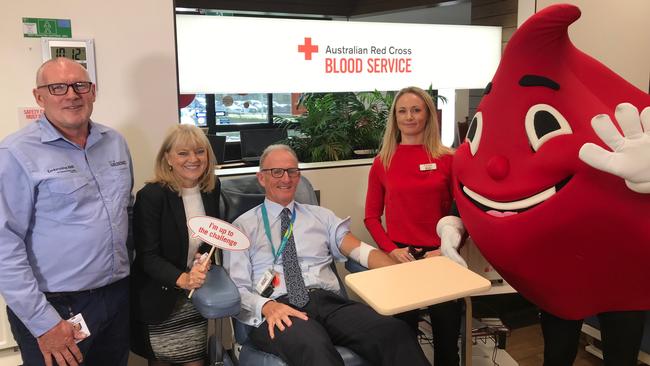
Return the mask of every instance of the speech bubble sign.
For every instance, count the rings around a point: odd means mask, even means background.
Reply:
[[[197,216],[189,219],[187,222],[188,227],[191,232],[192,237],[197,237],[209,244],[224,250],[238,251],[247,249],[250,245],[250,241],[246,235],[236,227],[229,223],[210,216]]]

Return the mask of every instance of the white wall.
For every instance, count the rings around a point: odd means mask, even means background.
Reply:
[[[98,90],[98,96],[92,119],[115,128],[125,136],[131,149],[134,161],[137,190],[150,175],[155,153],[167,128],[178,122],[177,111],[175,50],[172,0],[130,0],[96,1],[68,0],[64,1],[24,0],[4,5],[0,18],[0,46],[4,55],[0,60],[3,84],[0,92],[0,139],[18,129],[17,108],[36,106],[31,93],[35,80],[35,72],[42,61],[40,38],[23,38],[22,17],[71,19],[73,38],[93,38],[95,42]]]
[[[320,205],[334,211],[338,216],[343,218],[349,216],[352,218],[351,230],[353,234],[363,241],[374,244],[374,241],[366,229],[363,221],[365,214],[365,200],[367,188],[367,182],[370,165],[346,167],[329,169],[311,170],[304,171],[303,175],[308,178],[316,190],[320,190]]]
[[[571,3],[581,8],[582,16],[569,29],[571,39],[577,47],[606,65],[638,88],[648,92],[650,83],[650,32],[648,28],[648,20],[650,16],[650,0],[619,0],[615,2],[604,0],[537,0],[537,11],[556,3]],[[519,18],[528,18],[535,7],[530,5],[533,0],[519,0],[520,11]]]

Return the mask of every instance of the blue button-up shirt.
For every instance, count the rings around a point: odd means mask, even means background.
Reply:
[[[344,262],[347,258],[341,253],[339,248],[345,236],[349,231],[349,218],[341,220],[331,211],[323,207],[298,203],[293,201],[286,207],[296,214],[293,230],[297,253],[304,282],[307,287],[315,287],[338,292],[340,287],[336,276],[330,266],[334,258]],[[280,275],[280,285],[275,288],[271,298],[275,299],[287,293],[284,277],[281,254],[274,265],[274,256],[268,239],[266,235],[260,205],[238,217],[233,224],[242,230],[250,240],[250,248],[242,251],[224,251],[224,265],[233,281],[238,287],[241,297],[241,311],[237,318],[245,324],[259,326],[264,320],[261,313],[262,306],[270,300],[261,296],[255,291],[255,286],[266,271],[272,269]],[[281,238],[281,221],[280,214],[284,207],[265,198],[273,244],[276,252],[280,246]]]
[[[68,292],[99,288],[129,275],[129,262],[126,244],[129,223],[127,209],[131,204],[131,192],[133,183],[131,157],[125,141],[117,132],[105,126],[90,121],[90,132],[84,149],[64,138],[44,116],[0,142],[0,292],[9,306],[36,338],[60,322],[61,318],[45,298],[43,292]]]

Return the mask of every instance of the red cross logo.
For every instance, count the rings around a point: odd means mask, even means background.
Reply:
[[[312,45],[311,41],[311,37],[305,37],[304,40],[304,44],[302,45],[298,45],[298,52],[303,52],[305,57],[305,60],[311,60],[312,58],[312,53],[317,53],[318,51],[318,46],[316,45]]]

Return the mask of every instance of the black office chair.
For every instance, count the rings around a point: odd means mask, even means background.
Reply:
[[[214,135],[208,134],[207,137],[209,141],[217,162],[217,164],[223,164],[225,160],[225,154],[226,136]]]
[[[242,161],[253,164],[257,164],[265,148],[287,138],[287,131],[282,128],[269,128],[265,129],[260,129],[240,130],[240,137],[241,157]]]
[[[222,217],[231,222],[246,211],[262,203],[264,199],[264,189],[259,185],[256,176],[247,176],[238,178],[222,180]],[[252,327],[233,319],[236,342],[241,346],[239,353],[239,366],[286,366],[285,362],[276,356],[256,349],[247,338]],[[301,177],[296,193],[295,200],[300,203],[313,204],[318,204],[317,198],[312,185],[305,177]],[[355,353],[346,347],[336,346],[344,361],[346,366],[370,366],[367,362]],[[332,262],[332,267],[337,275],[342,292],[346,297],[345,288],[336,271],[336,268]]]

